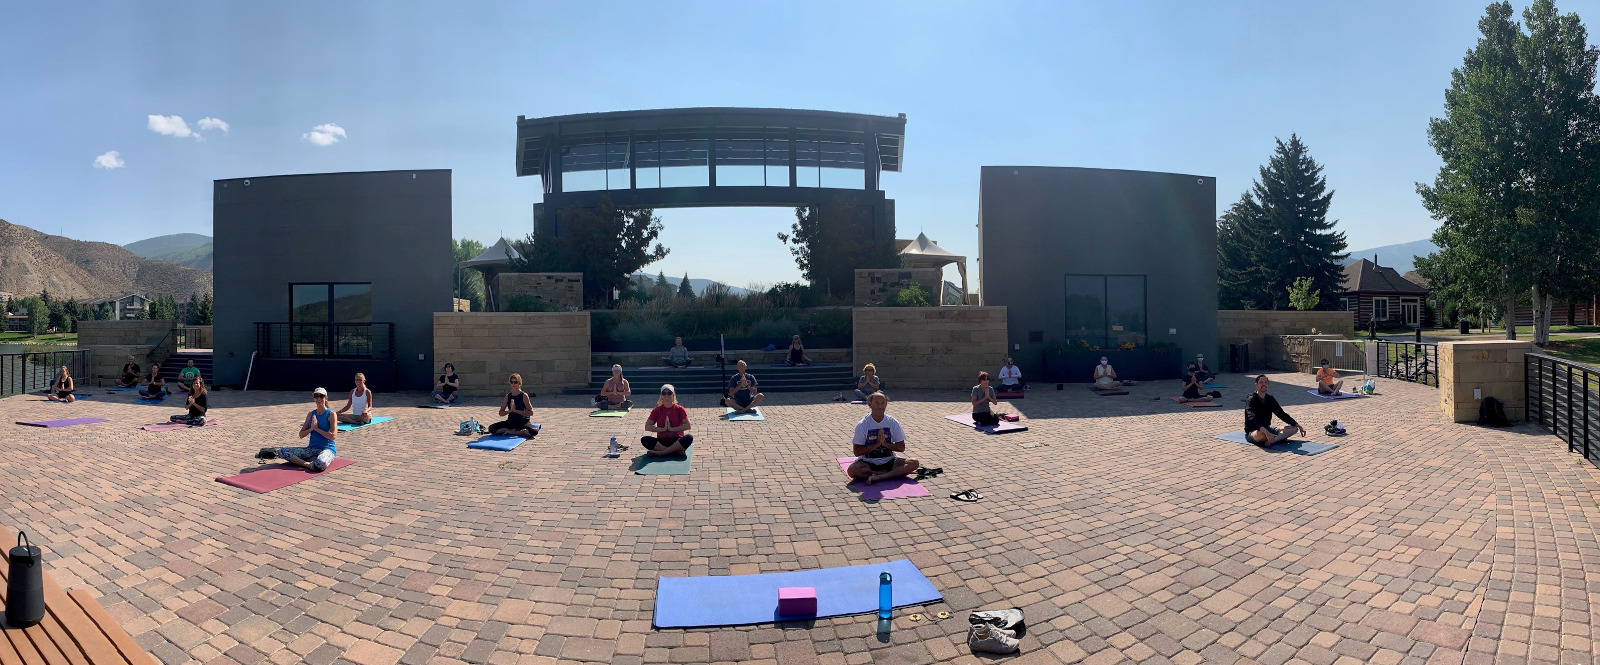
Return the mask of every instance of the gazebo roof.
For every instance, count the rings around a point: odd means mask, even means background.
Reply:
[[[946,258],[951,260],[964,259],[965,257],[954,254],[940,247],[934,242],[928,239],[925,234],[919,233],[916,239],[899,252],[903,255],[924,256]]]
[[[500,238],[497,243],[486,249],[476,257],[462,262],[460,265],[465,268],[485,269],[504,266],[508,264],[508,256],[520,258],[518,252],[508,244],[505,238]]]

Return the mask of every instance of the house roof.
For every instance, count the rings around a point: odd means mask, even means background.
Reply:
[[[1426,294],[1427,289],[1405,279],[1393,268],[1380,266],[1366,259],[1361,259],[1345,267],[1343,282],[1346,292],[1388,292]]]
[[[1428,288],[1429,284],[1427,279],[1419,275],[1417,271],[1413,270],[1404,274],[1403,278],[1407,281],[1424,288]]]

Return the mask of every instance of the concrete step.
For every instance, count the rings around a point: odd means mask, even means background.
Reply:
[[[779,392],[845,390],[853,379],[851,367],[840,364],[829,366],[789,367],[752,367],[749,372],[759,380],[759,389],[764,392]],[[657,392],[663,384],[671,383],[680,394],[717,394],[724,390],[724,371],[714,366],[693,369],[636,370],[625,374],[635,395],[640,395]],[[588,390],[569,391],[596,395],[610,375],[610,367],[593,367],[591,371],[591,382]],[[735,372],[730,367],[725,374],[730,379]]]

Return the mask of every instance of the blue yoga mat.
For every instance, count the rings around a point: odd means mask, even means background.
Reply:
[[[723,418],[730,421],[761,421],[765,420],[764,415],[758,407],[749,412],[735,412],[735,410],[729,407],[725,407],[725,414]]]
[[[878,610],[879,573],[887,571],[892,575],[892,601],[895,607],[924,604],[940,600],[942,596],[926,577],[907,559],[892,562],[846,567],[756,575],[659,578],[653,624],[659,628],[744,625],[779,621],[869,613]],[[784,587],[812,587],[816,589],[819,609],[815,615],[798,617],[777,615],[777,590]]]
[[[106,390],[109,392],[119,392],[132,391],[136,388],[127,387],[114,387]]]
[[[342,432],[350,431],[394,420],[394,417],[374,417],[370,423],[357,425],[358,424],[348,424],[342,423],[337,426],[337,431]]]
[[[467,448],[502,451],[510,451],[527,440],[523,436],[511,435],[489,435],[467,444]]]
[[[1287,452],[1300,455],[1313,455],[1336,448],[1338,444],[1327,444],[1309,441],[1291,439],[1284,442],[1265,447],[1264,449],[1273,452]],[[1254,446],[1258,445],[1248,440],[1243,429],[1223,434],[1215,435],[1213,438]]]

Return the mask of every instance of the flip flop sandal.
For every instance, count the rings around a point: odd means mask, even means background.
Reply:
[[[920,621],[925,617],[921,614],[917,613],[912,614],[908,615],[908,619],[914,622]]]
[[[976,502],[984,498],[981,494],[974,490],[969,489],[951,494],[950,497],[955,500],[965,502]]]

